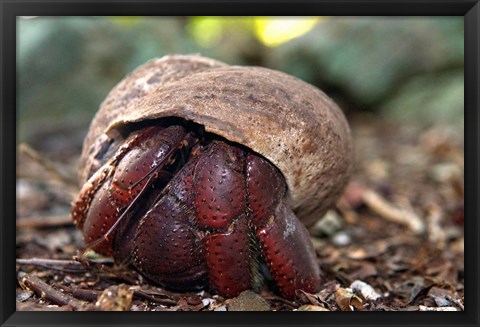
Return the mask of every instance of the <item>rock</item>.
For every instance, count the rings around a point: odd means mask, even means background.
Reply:
[[[258,294],[249,290],[248,290],[241,293],[238,297],[230,299],[226,301],[228,309],[228,311],[270,311],[271,309],[270,305]]]
[[[343,227],[343,223],[341,219],[337,213],[333,210],[329,210],[311,229],[312,234],[318,236],[326,236],[330,237],[338,231]]]
[[[381,296],[381,295],[374,290],[373,287],[368,284],[364,282],[359,280],[355,280],[350,286],[351,289],[356,293],[361,295],[366,301],[372,300],[374,301],[382,297]]]
[[[344,231],[340,231],[333,236],[332,241],[336,246],[345,246],[350,244],[351,242],[351,238],[349,234]]]

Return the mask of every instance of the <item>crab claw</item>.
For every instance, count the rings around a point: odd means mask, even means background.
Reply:
[[[256,232],[257,237],[260,241],[261,251],[268,267],[282,295],[288,298],[294,298],[296,289],[300,289],[312,293],[318,290],[320,274],[319,266],[316,260],[315,251],[311,242],[309,234],[305,227],[294,214],[291,209],[282,202],[277,208],[265,227],[259,228]]]
[[[247,158],[247,189],[249,196],[249,207],[251,211],[251,220],[254,227],[256,236],[259,241],[262,255],[280,291],[285,298],[295,298],[295,291],[299,289],[309,292],[317,292],[320,281],[320,271],[315,252],[307,230],[286,203],[286,185],[283,177],[277,169],[264,159],[250,153]]]

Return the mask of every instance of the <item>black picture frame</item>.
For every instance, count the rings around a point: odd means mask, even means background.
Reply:
[[[0,178],[1,192],[0,205],[1,213],[0,222],[1,254],[0,285],[0,323],[4,326],[56,326],[97,325],[101,326],[128,325],[309,325],[333,326],[368,325],[388,325],[392,326],[415,325],[476,326],[480,323],[478,269],[480,259],[478,195],[479,179],[478,173],[479,159],[478,143],[479,136],[479,56],[480,4],[476,1],[438,0],[408,1],[318,1],[185,1],[130,1],[59,1],[49,0],[26,1],[0,0],[1,40],[1,100],[0,121],[1,149]],[[144,16],[153,14],[163,16],[217,15],[221,16],[238,15],[280,15],[405,16],[464,16],[465,26],[465,183],[466,190],[465,201],[466,218],[465,223],[465,312],[375,312],[322,314],[311,312],[251,312],[247,313],[229,312],[180,313],[128,312],[15,312],[15,148],[16,126],[16,64],[16,16],[52,16],[115,15],[124,16],[133,15]]]

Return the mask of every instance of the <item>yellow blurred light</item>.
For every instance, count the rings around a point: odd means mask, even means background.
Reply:
[[[256,38],[263,44],[267,46],[274,47],[282,44],[304,34],[313,28],[323,17],[256,17],[248,16],[244,17],[212,16],[198,16],[196,17],[190,17],[187,29],[192,38],[201,46],[207,48],[211,48],[217,46],[225,35],[234,32],[253,33]]]
[[[255,19],[255,32],[258,39],[266,46],[275,47],[302,35],[309,31],[320,21],[321,17],[284,17],[280,18],[274,17],[259,17]]]
[[[218,44],[222,37],[223,29],[223,24],[224,20],[220,17],[195,17],[191,19],[191,20],[187,28],[192,36],[199,45],[206,48],[211,48]]]

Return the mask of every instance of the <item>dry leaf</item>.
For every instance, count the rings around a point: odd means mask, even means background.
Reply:
[[[342,311],[354,311],[354,309],[362,309],[363,305],[362,301],[359,297],[354,294],[352,290],[339,287],[335,290],[335,300],[337,304]]]
[[[134,291],[124,284],[110,286],[104,290],[95,304],[98,309],[102,311],[126,311],[130,310]]]
[[[309,303],[316,306],[321,304],[321,302],[319,296],[316,294],[309,293],[302,290],[297,290],[296,294],[302,301],[303,302],[311,302]]]

